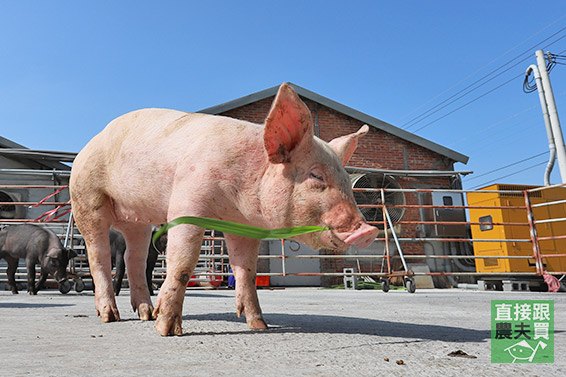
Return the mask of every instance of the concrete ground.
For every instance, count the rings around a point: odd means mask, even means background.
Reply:
[[[344,376],[551,376],[566,375],[566,294],[523,292],[489,292],[454,290],[418,290],[413,295],[403,291],[384,292],[375,290],[354,291],[296,288],[280,290],[261,290],[258,295],[270,330],[257,332],[249,330],[243,319],[238,319],[234,313],[234,290],[188,290],[185,297],[183,328],[186,335],[179,337],[161,337],[155,332],[152,322],[140,322],[130,308],[127,289],[117,298],[123,321],[104,325],[96,316],[93,293],[89,292],[62,294],[54,290],[42,291],[35,297],[22,292],[16,296],[7,291],[0,292],[0,376]],[[555,304],[555,364],[491,364],[490,359],[490,303],[491,299],[553,299]],[[459,350],[477,358],[452,357],[447,354]]]

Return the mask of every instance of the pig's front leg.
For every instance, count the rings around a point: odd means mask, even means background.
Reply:
[[[36,295],[37,293],[37,289],[35,285],[35,274],[36,276],[35,262],[29,259],[27,261],[26,259],[27,273],[27,283],[28,285],[27,289],[29,294],[32,295]]]
[[[234,273],[236,281],[236,312],[239,318],[243,313],[250,328],[256,330],[262,330],[268,328],[263,318],[257,295],[255,280],[256,276],[258,250],[260,241],[252,239],[225,234],[229,254],[231,267]]]
[[[44,272],[42,267],[40,277],[38,281],[35,285],[35,290],[36,292],[44,288],[44,286],[48,276],[47,272]]]
[[[198,261],[199,257],[204,233],[204,229],[198,227],[186,225],[181,225],[171,229],[168,233],[168,240],[166,256],[167,268],[167,273],[166,278],[160,290],[156,302],[153,315],[157,317],[155,327],[159,334],[163,336],[172,335],[182,335],[182,308],[187,284]]]
[[[98,315],[103,322],[107,322],[120,321],[120,316],[117,307],[112,283],[111,270],[111,257],[108,230],[98,233],[93,236],[87,235],[86,231],[82,230],[87,245],[89,266],[95,288],[95,305]]]

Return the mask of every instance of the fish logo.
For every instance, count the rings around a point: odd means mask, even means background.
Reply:
[[[518,360],[527,360],[530,364],[533,360],[537,351],[540,346],[543,350],[548,345],[540,340],[534,349],[527,341],[523,340],[505,349],[513,358],[513,364]]]

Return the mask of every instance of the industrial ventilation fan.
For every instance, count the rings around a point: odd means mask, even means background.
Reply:
[[[3,204],[1,205],[0,206],[0,219],[14,219],[16,214],[16,206],[12,204]],[[0,191],[0,202],[7,203],[14,202],[14,201],[11,196],[7,193],[2,191]]]
[[[400,189],[401,187],[394,178],[380,173],[366,173],[362,174],[350,174],[351,183],[354,189],[362,188],[379,189]],[[358,205],[382,205],[381,191],[354,191],[355,200]],[[360,210],[367,221],[378,222],[377,226],[382,229],[384,217],[382,208],[378,207],[361,207]],[[384,191],[384,197],[386,206],[404,205],[406,202],[404,193],[397,191]],[[393,223],[401,220],[405,212],[405,208],[388,207],[387,210]]]

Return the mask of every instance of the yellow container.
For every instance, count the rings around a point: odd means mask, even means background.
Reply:
[[[513,223],[521,225],[471,225],[472,239],[501,240],[531,240],[530,230],[526,208],[519,209],[497,208],[502,207],[517,206],[526,207],[525,198],[522,193],[490,193],[481,191],[523,191],[540,187],[536,186],[496,184],[467,194],[468,206],[487,207],[497,207],[488,208],[469,209],[471,223]],[[532,256],[528,259],[476,259],[476,272],[483,273],[536,272],[536,267],[533,255],[533,246],[531,242],[473,242],[475,256],[495,255],[500,256]],[[552,202],[566,199],[566,187],[556,187],[533,192],[529,194],[531,205]],[[533,208],[533,214],[536,221],[552,219],[566,218],[566,203]],[[566,221],[536,224],[538,237],[566,236]],[[539,241],[541,254],[566,254],[566,239]],[[550,272],[561,272],[566,270],[566,257],[561,257],[543,258],[544,269]]]

